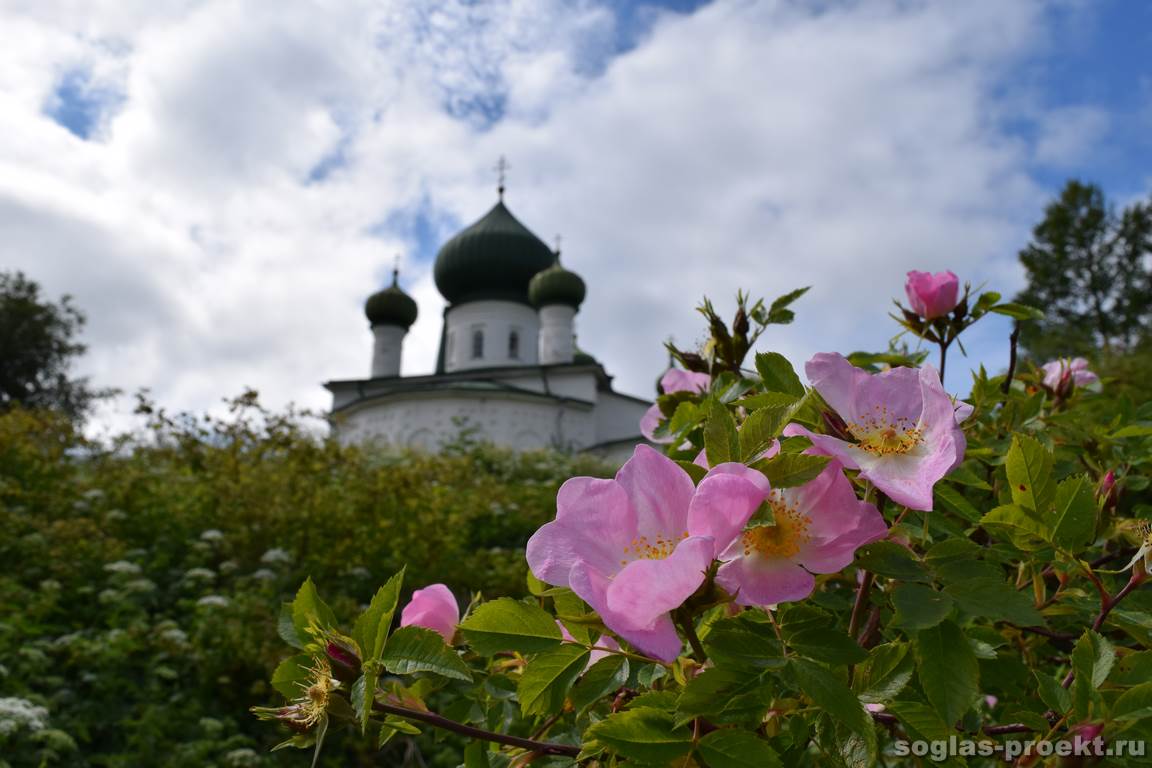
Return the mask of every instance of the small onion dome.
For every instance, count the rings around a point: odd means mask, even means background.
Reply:
[[[573,364],[591,365],[598,364],[598,361],[590,354],[578,348],[576,348],[573,360]]]
[[[532,305],[538,308],[549,305],[559,304],[578,309],[586,295],[586,286],[579,274],[566,270],[560,263],[558,252],[553,265],[535,275],[529,285],[529,297]]]
[[[370,296],[367,300],[365,306],[365,313],[372,326],[385,325],[399,326],[407,329],[414,323],[418,315],[418,308],[416,302],[398,286],[398,271],[394,269],[392,285]]]
[[[528,286],[533,277],[553,263],[554,257],[550,248],[515,218],[501,200],[482,218],[456,235],[441,247],[435,262],[434,275],[436,287],[451,305],[480,300],[503,300],[528,304]]]

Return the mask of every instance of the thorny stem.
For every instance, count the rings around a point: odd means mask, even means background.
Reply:
[[[1114,596],[1110,596],[1094,574],[1090,574],[1101,593],[1101,608],[1091,627],[1092,631],[1099,631],[1110,613],[1120,602],[1145,581],[1146,577],[1139,563],[1134,568],[1128,583],[1118,592]],[[1069,688],[1075,678],[1075,671],[1070,669],[1062,683],[1062,687]]]
[[[944,341],[943,340],[939,342],[940,354],[940,359],[939,372],[941,383],[943,384],[945,375],[945,371],[947,350],[950,342]]]
[[[421,722],[471,738],[529,750],[538,754],[575,757],[580,753],[581,748],[577,746],[542,741],[489,731],[454,721],[437,714],[379,702],[375,702],[372,710]]]
[[[857,635],[864,612],[867,606],[868,595],[874,580],[874,575],[870,572],[864,570],[857,592],[850,619],[848,631],[849,636],[855,638]]]
[[[1007,372],[1001,390],[1004,395],[1008,394],[1014,377],[1017,364],[1017,359],[1018,343],[1021,331],[1020,321],[1016,321],[1009,339],[1010,343],[1009,364]]]
[[[675,622],[684,633],[692,649],[692,654],[696,661],[702,664],[708,659],[707,654],[696,632],[692,617],[677,610],[675,617]]]

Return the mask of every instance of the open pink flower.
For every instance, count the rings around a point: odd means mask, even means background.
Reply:
[[[442,635],[447,643],[451,643],[460,619],[459,607],[455,598],[446,585],[437,583],[415,591],[407,605],[402,610],[400,626],[418,626],[433,630]]]
[[[1081,387],[1091,385],[1099,380],[1098,375],[1088,369],[1088,362],[1083,356],[1071,359],[1065,358],[1049,361],[1042,366],[1043,376],[1043,385],[1054,392],[1066,395],[1075,387]]]
[[[959,304],[959,284],[957,276],[949,270],[935,274],[913,270],[908,272],[905,288],[910,307],[915,313],[928,320],[947,315]]]
[[[813,573],[835,573],[850,565],[859,546],[884,538],[888,530],[883,518],[874,505],[858,500],[839,463],[833,459],[819,476],[803,486],[771,491],[767,498],[775,520],[775,525],[748,528],[720,557],[723,562],[716,576],[717,583],[734,596],[738,604],[766,606],[803,599],[812,593],[815,583]]]
[[[708,374],[693,372],[671,368],[661,377],[660,388],[664,394],[671,394],[675,392],[704,392],[709,388],[711,379]],[[642,418],[640,424],[641,434],[651,442],[660,443],[672,443],[672,438],[667,436],[659,437],[654,434],[664,416],[658,406],[654,404],[646,412]]]
[[[699,588],[713,559],[735,539],[766,495],[766,489],[733,469],[744,465],[723,464],[711,470],[696,488],[688,474],[677,464],[649,446],[641,445],[612,480],[578,477],[567,480],[558,492],[556,520],[542,526],[528,541],[526,556],[533,575],[549,584],[569,587],[595,610],[610,629],[646,653],[671,662],[683,647],[669,614]]]
[[[860,475],[897,502],[916,510],[931,510],[933,505],[933,486],[963,460],[967,440],[958,424],[972,412],[966,404],[957,405],[944,390],[934,367],[925,366],[918,369],[902,367],[871,374],[856,367],[838,354],[818,353],[806,365],[806,373],[812,385],[845,422],[848,440],[829,435],[816,434],[797,424],[791,424],[783,430],[786,436],[801,435],[810,438],[818,451],[836,458],[847,468],[860,470]]]

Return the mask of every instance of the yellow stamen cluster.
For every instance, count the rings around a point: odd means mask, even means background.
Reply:
[[[629,561],[637,559],[663,559],[671,555],[680,541],[689,537],[689,533],[685,530],[679,539],[672,537],[666,537],[662,534],[657,534],[655,540],[651,540],[646,536],[641,535],[633,539],[629,546],[624,547],[625,559],[621,559],[621,565],[625,565]]]
[[[875,405],[872,413],[865,415],[860,421],[847,424],[849,432],[858,440],[861,449],[878,456],[900,455],[908,453],[921,443],[923,436],[922,430],[908,418],[890,413],[885,405]]]
[[[339,686],[339,682],[331,677],[331,668],[327,660],[319,657],[311,669],[311,674],[307,680],[299,684],[304,692],[294,702],[296,709],[296,720],[309,727],[314,725],[324,718],[328,707],[332,692]]]
[[[811,524],[811,519],[785,500],[778,492],[773,492],[767,500],[772,509],[775,521],[775,525],[754,527],[744,532],[742,536],[744,555],[748,556],[755,552],[766,558],[787,558],[795,556],[799,551],[802,545],[812,539],[808,531]]]

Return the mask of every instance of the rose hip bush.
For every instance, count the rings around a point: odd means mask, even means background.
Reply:
[[[285,703],[256,711],[291,731],[285,745],[320,750],[340,727],[369,734],[382,745],[431,731],[460,746],[464,766],[575,765],[772,766],[917,764],[894,747],[896,741],[965,739],[971,752],[950,758],[952,765],[993,765],[997,758],[977,755],[973,745],[1015,740],[1148,739],[1152,733],[1152,598],[1144,589],[1152,551],[1147,473],[1152,459],[1152,405],[1104,399],[1107,388],[1082,360],[1020,363],[1012,333],[1001,374],[978,370],[963,401],[944,389],[939,372],[963,331],[990,312],[1027,322],[1038,310],[960,289],[956,275],[913,273],[896,319],[909,333],[937,347],[939,357],[895,347],[882,354],[816,354],[800,374],[778,353],[749,353],[766,326],[790,321],[798,290],[768,305],[741,297],[730,326],[705,302],[710,338],[701,350],[669,349],[679,365],[662,378],[663,393],[642,422],[645,435],[664,450],[641,444],[613,478],[572,477],[557,493],[555,517],[533,533],[526,549],[530,598],[455,595],[443,584],[406,584],[403,570],[391,578],[351,624],[340,622],[309,579],[281,613],[280,636],[296,650],[271,679]],[[1144,764],[1145,757],[1109,758],[1109,765]],[[389,764],[420,758],[391,750]]]

